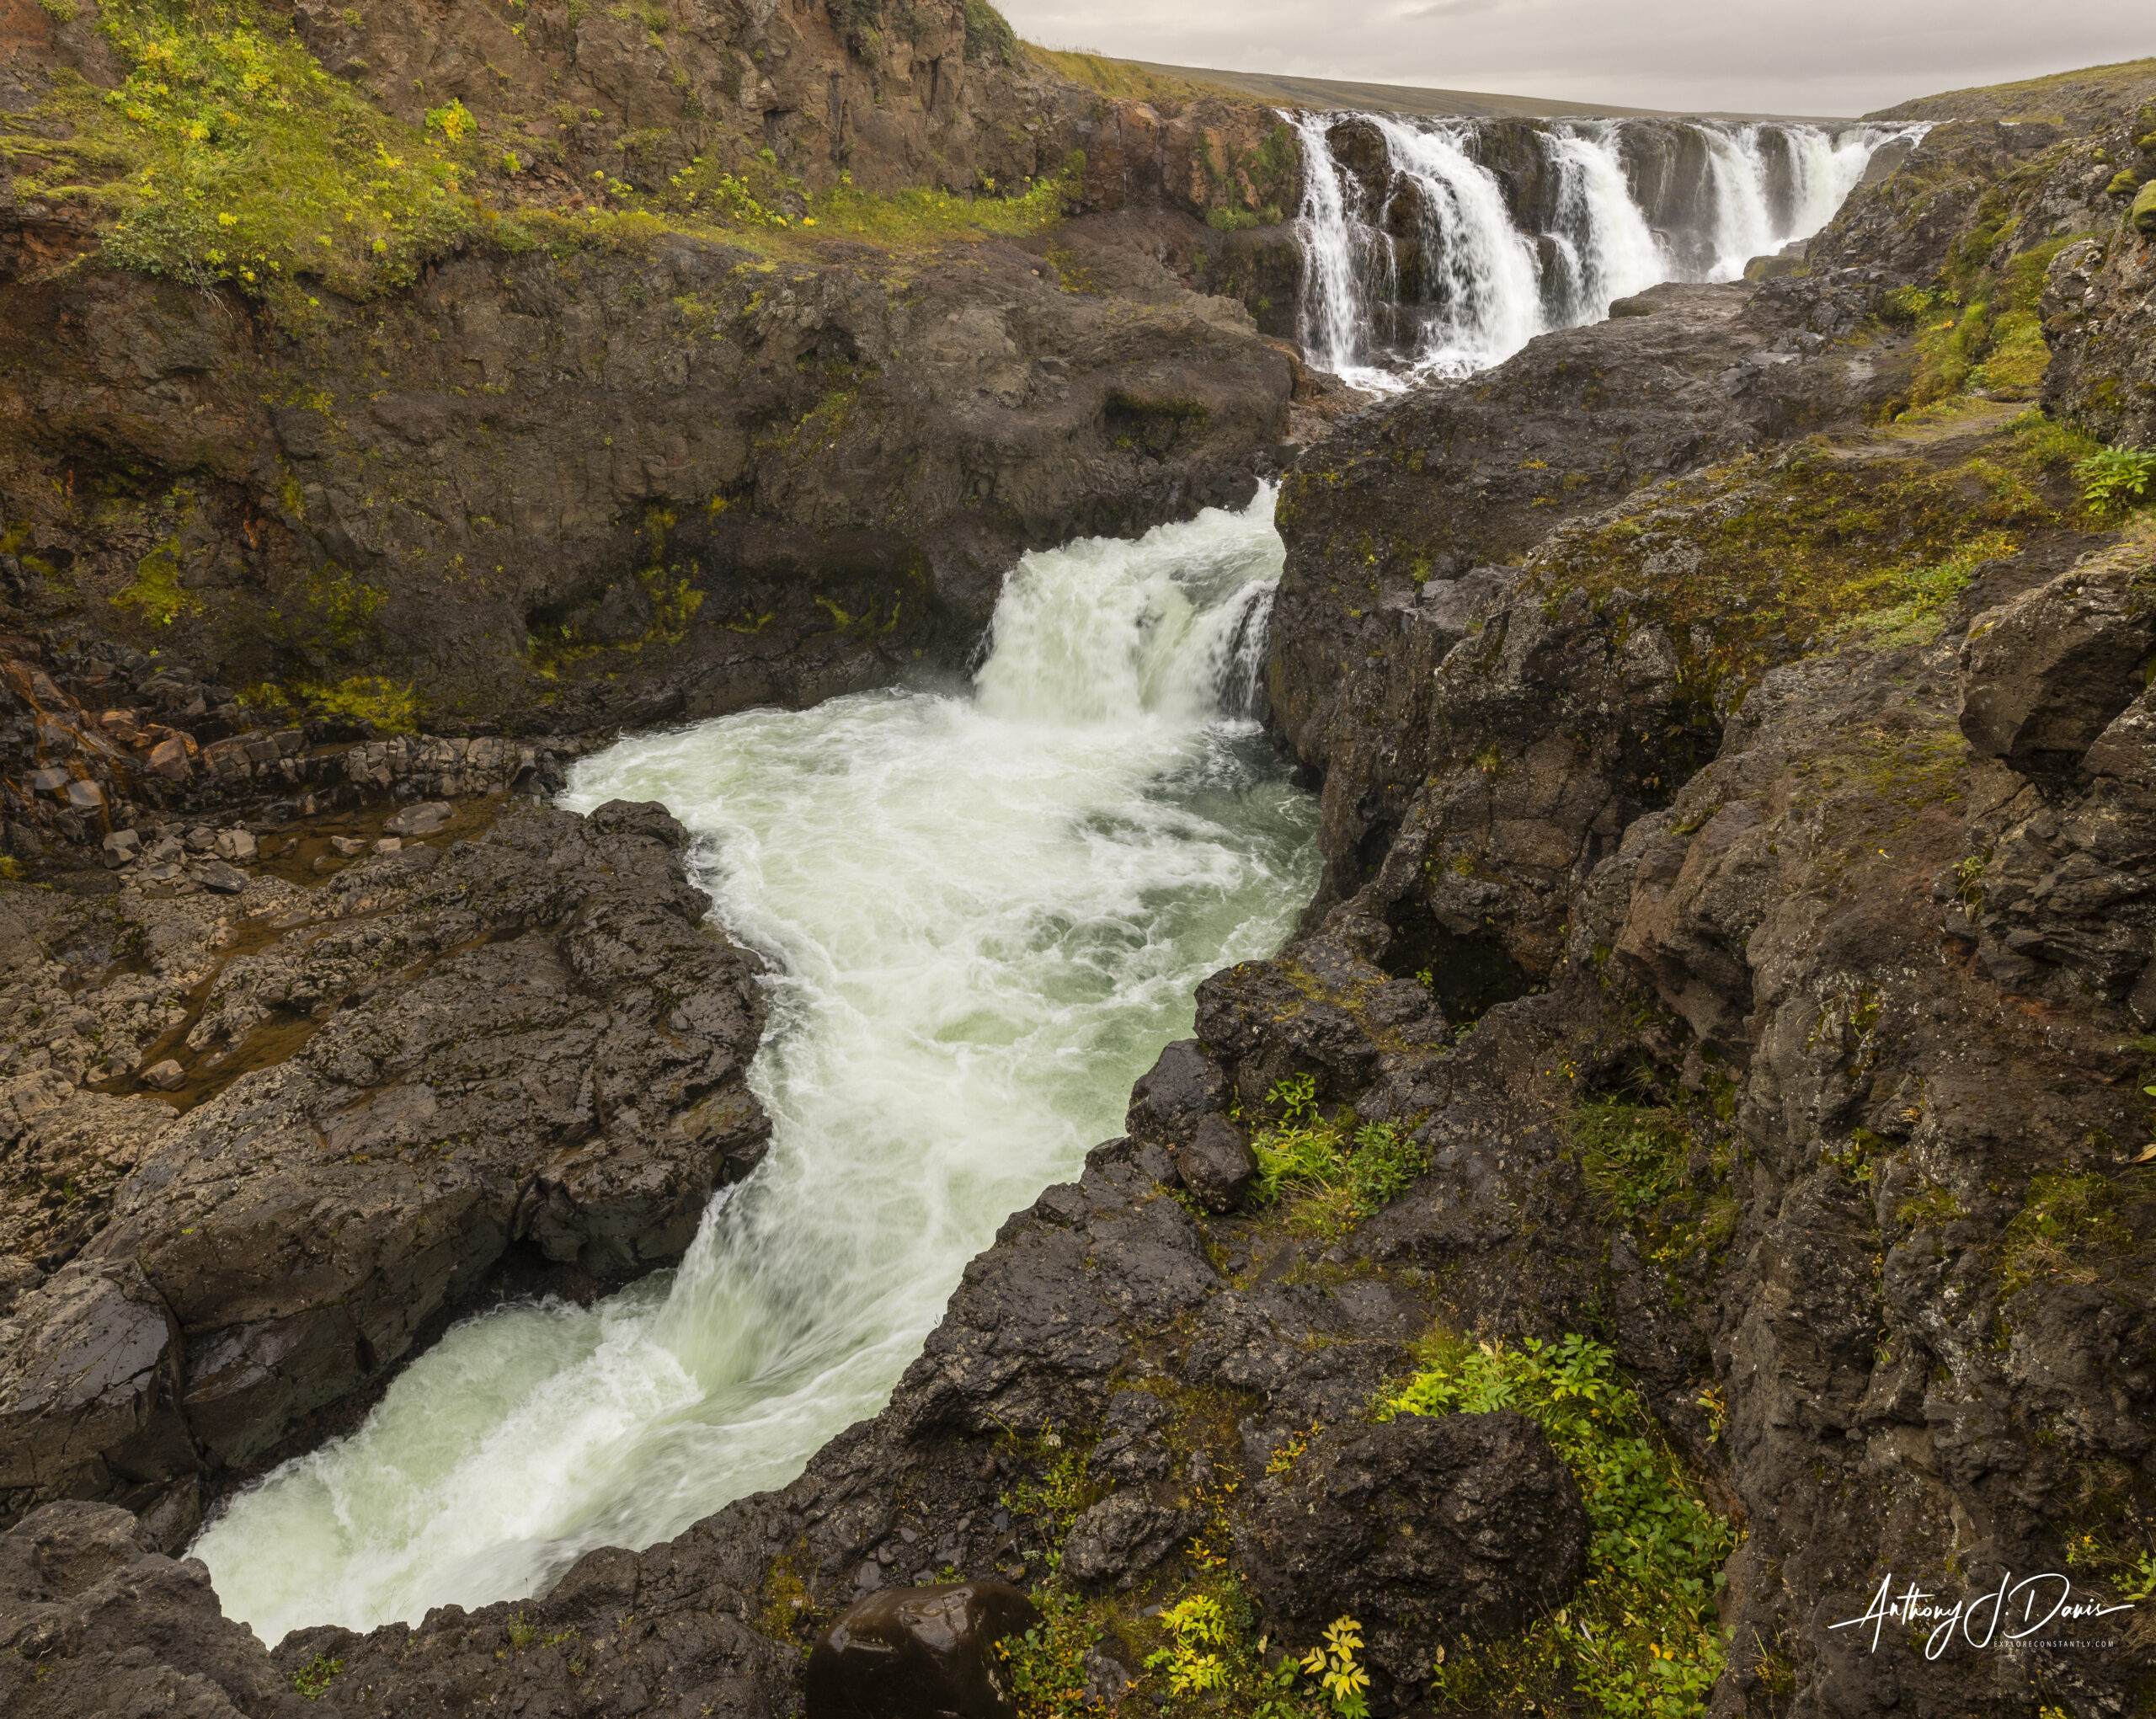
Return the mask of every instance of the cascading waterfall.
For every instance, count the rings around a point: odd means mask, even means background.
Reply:
[[[358,1626],[538,1593],[590,1547],[654,1544],[746,1492],[787,1483],[830,1435],[881,1407],[970,1259],[1004,1220],[1119,1129],[1130,1082],[1191,1021],[1195,984],[1219,966],[1277,948],[1314,887],[1313,807],[1291,787],[1253,722],[1266,622],[1282,559],[1269,489],[1240,515],[1214,511],[1132,542],[1095,539],[1026,558],[1008,580],[972,698],[893,691],[838,697],[805,713],[761,709],[622,743],[579,765],[566,803],[583,809],[616,797],[663,799],[696,835],[691,865],[730,932],[771,958],[773,1025],[750,1075],[776,1124],[771,1153],[748,1181],[716,1198],[684,1263],[593,1305],[509,1305],[458,1325],[398,1377],[358,1432],[285,1465],[237,1498],[196,1542],[227,1610],[272,1642],[302,1624]]]
[[[1463,376],[1504,360],[1539,334],[1602,319],[1612,302],[1664,280],[1723,281],[1740,278],[1748,260],[1818,232],[1860,180],[1879,147],[1922,135],[1924,125],[1640,120],[1431,120],[1386,115],[1295,113],[1286,116],[1303,143],[1304,192],[1297,223],[1304,260],[1298,314],[1299,339],[1313,361],[1358,387],[1390,392],[1425,378]]]

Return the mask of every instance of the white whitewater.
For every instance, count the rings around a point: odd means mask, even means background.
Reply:
[[[1027,558],[1009,580],[972,697],[894,691],[840,697],[803,713],[763,709],[624,742],[579,766],[564,803],[584,809],[614,797],[663,799],[697,836],[692,866],[730,932],[771,958],[773,1024],[751,1076],[776,1125],[766,1163],[712,1207],[684,1264],[595,1305],[509,1306],[459,1325],[401,1375],[358,1432],[280,1469],[237,1499],[197,1540],[227,1610],[272,1643],[294,1626],[333,1621],[356,1627],[537,1593],[591,1546],[651,1545],[746,1492],[786,1483],[832,1433],[877,1411],[939,1316],[963,1268],[1003,1221],[1120,1129],[1130,1081],[1191,1022],[1194,985],[1218,966],[1277,948],[1315,884],[1311,804],[1289,787],[1247,713],[1281,553],[1268,490],[1241,515],[1213,511],[1134,543],[1097,539]]]
[[[1626,152],[1633,126],[1667,123],[1570,120],[1528,128],[1524,136],[1556,183],[1540,214],[1523,216],[1504,179],[1477,154],[1497,134],[1491,122],[1303,112],[1285,115],[1300,139],[1306,168],[1296,224],[1304,259],[1297,336],[1313,361],[1362,389],[1395,392],[1425,379],[1465,376],[1506,360],[1540,334],[1602,320],[1612,302],[1666,280],[1726,281],[1741,278],[1746,262],[1819,232],[1861,179],[1874,153],[1889,141],[1922,135],[1923,125],[1682,123],[1705,151],[1705,176],[1696,203],[1659,228],[1641,203]],[[1374,194],[1333,153],[1331,128],[1351,118],[1375,133],[1384,151],[1383,189]]]

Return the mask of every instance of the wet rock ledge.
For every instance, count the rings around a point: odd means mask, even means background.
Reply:
[[[761,1157],[769,1124],[743,1081],[764,1022],[756,958],[707,926],[708,902],[684,875],[685,831],[661,807],[613,802],[585,818],[520,801],[478,802],[444,830],[448,806],[392,812],[390,827],[437,830],[432,840],[348,835],[302,842],[321,855],[294,876],[185,851],[164,864],[148,853],[120,868],[117,894],[88,897],[0,884],[0,1510],[11,1520],[50,1498],[109,1499],[140,1513],[149,1543],[176,1551],[198,1521],[201,1497],[386,1379],[420,1337],[509,1276],[593,1292],[680,1257],[714,1187],[744,1175]],[[238,854],[245,828],[215,838]]]

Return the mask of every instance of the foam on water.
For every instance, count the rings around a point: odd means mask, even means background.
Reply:
[[[684,1263],[587,1309],[557,1303],[505,1307],[461,1324],[401,1375],[358,1432],[283,1466],[239,1497],[197,1540],[227,1610],[271,1642],[302,1624],[370,1625],[538,1592],[591,1546],[653,1544],[746,1492],[786,1483],[826,1438],[878,1409],[938,1317],[963,1267],[1003,1220],[1119,1129],[1130,1081],[1190,1024],[1194,984],[1219,965],[1277,948],[1315,883],[1314,808],[1290,788],[1247,713],[1280,554],[1268,490],[1241,515],[1214,511],[1134,543],[1097,539],[1027,558],[1008,583],[973,697],[895,691],[841,697],[802,713],[762,709],[623,742],[579,765],[564,803],[584,810],[613,797],[662,799],[696,836],[691,866],[730,932],[771,958],[772,1026],[750,1075],[776,1126],[766,1163],[714,1201]]]
[[[1299,137],[1305,170],[1295,227],[1302,259],[1297,337],[1313,362],[1362,389],[1396,392],[1426,379],[1464,376],[1505,360],[1540,334],[1602,320],[1613,302],[1667,280],[1726,281],[1741,278],[1748,261],[1823,229],[1885,144],[1922,136],[1923,125],[1673,122],[1699,142],[1705,180],[1685,207],[1663,210],[1659,229],[1640,202],[1631,148],[1657,149],[1672,122],[1569,120],[1522,129],[1514,122],[1298,112],[1283,115]],[[1555,195],[1526,212],[1518,207],[1529,181],[1516,159],[1502,175],[1490,162],[1525,147],[1555,179]],[[1361,150],[1374,132],[1383,163],[1356,171],[1336,156],[1332,131],[1347,120]]]

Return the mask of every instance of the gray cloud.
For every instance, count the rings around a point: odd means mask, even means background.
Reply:
[[[1011,0],[1003,8],[1021,34],[1033,40],[1169,63],[1507,93],[1677,109],[1850,115],[1945,89],[2156,54],[2156,21],[2146,0],[2079,0],[2071,7],[2009,0],[1334,0],[1321,6],[1286,0]]]

